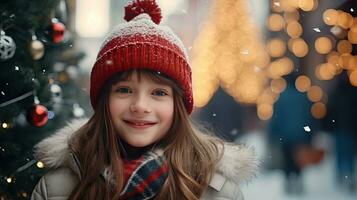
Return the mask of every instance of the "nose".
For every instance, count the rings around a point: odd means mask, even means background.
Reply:
[[[148,98],[144,97],[146,96],[142,94],[139,94],[134,97],[131,105],[130,106],[130,111],[136,113],[140,114],[149,113],[151,112],[151,109],[149,105]]]

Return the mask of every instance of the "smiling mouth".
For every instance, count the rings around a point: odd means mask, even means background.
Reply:
[[[131,127],[138,129],[143,129],[148,128],[155,125],[156,124],[158,123],[152,122],[142,122],[138,121],[122,120]]]

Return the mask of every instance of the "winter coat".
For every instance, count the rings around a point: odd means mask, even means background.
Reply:
[[[79,164],[74,154],[68,149],[68,141],[72,134],[85,122],[81,121],[75,121],[39,143],[36,150],[39,159],[40,159],[44,162],[46,166],[50,168],[49,172],[42,177],[36,186],[31,196],[31,200],[63,200],[67,199],[79,181],[80,177]],[[226,143],[222,159],[217,164],[216,172],[210,182],[209,186],[200,199],[205,200],[242,200],[244,199],[241,191],[239,187],[239,183],[251,180],[256,174],[258,166],[258,162],[253,149]]]

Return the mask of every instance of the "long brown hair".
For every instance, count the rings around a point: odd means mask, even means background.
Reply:
[[[160,142],[160,145],[163,149],[169,167],[168,176],[160,191],[154,199],[161,200],[196,200],[200,198],[207,186],[215,169],[215,165],[220,158],[223,146],[222,141],[206,134],[201,134],[199,130],[194,128],[188,117],[182,97],[182,93],[175,83],[163,75],[155,72],[144,70],[135,70],[139,80],[141,76],[145,76],[150,77],[153,81],[171,86],[174,92],[174,117],[173,122],[168,132]],[[108,104],[109,91],[112,85],[120,80],[126,79],[132,75],[134,71],[128,71],[118,75],[114,75],[105,85],[103,90],[99,98],[99,102],[93,115],[86,124],[82,126],[71,140],[70,147],[79,160],[81,173],[81,179],[77,186],[72,192],[69,198],[70,200],[89,199],[87,200],[102,199],[120,199],[120,193],[125,185],[123,178],[123,164],[121,158],[123,158],[123,148],[120,144],[111,119]],[[111,167],[115,183],[111,185],[100,176],[107,165]]]

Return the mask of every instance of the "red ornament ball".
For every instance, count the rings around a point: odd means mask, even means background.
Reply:
[[[47,123],[48,119],[48,111],[46,107],[41,105],[35,104],[28,110],[27,115],[27,119],[30,124],[34,126],[39,127],[43,126]]]
[[[66,29],[64,24],[60,22],[54,20],[54,22],[52,22],[51,28],[51,32],[52,40],[54,43],[58,43],[62,41],[64,37],[65,29]]]

